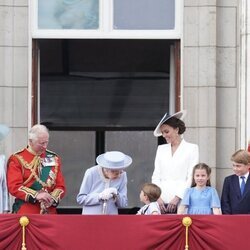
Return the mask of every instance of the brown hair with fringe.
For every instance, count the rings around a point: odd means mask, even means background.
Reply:
[[[195,172],[195,171],[199,169],[200,170],[205,169],[207,174],[209,178],[207,181],[206,186],[211,186],[210,177],[211,173],[211,169],[207,164],[203,163],[199,163],[195,165],[193,169],[192,176],[192,182],[191,187],[195,187],[196,185],[194,178]]]

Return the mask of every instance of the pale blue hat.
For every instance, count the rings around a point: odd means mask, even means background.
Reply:
[[[119,151],[110,151],[103,154],[99,155],[96,159],[97,164],[105,168],[112,169],[123,169],[129,166],[132,162],[132,158],[129,156]]]
[[[5,125],[4,124],[0,124],[0,141],[4,139],[8,134],[10,130],[9,127],[8,127]]]

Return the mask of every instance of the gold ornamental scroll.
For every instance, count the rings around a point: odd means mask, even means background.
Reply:
[[[19,222],[22,228],[22,246],[21,250],[27,250],[25,240],[25,227],[29,224],[29,220],[26,216],[22,216],[19,220]]]
[[[189,249],[188,240],[188,229],[189,227],[192,223],[192,219],[189,217],[184,217],[182,220],[182,224],[186,227],[185,230],[186,230],[185,233],[185,249],[183,250],[187,250]]]

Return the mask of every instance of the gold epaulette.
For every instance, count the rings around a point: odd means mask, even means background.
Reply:
[[[24,148],[20,150],[13,153],[12,155],[15,155],[23,152],[26,148]]]
[[[46,153],[51,154],[57,156],[58,156],[57,153],[54,152],[50,150],[46,149]]]

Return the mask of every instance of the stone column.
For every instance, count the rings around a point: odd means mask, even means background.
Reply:
[[[6,0],[4,1],[0,1],[0,123],[5,123],[11,128],[11,132],[4,142],[4,152],[7,156],[12,152],[26,145],[27,141],[28,111],[28,106],[27,102],[28,98],[28,0]]]
[[[183,106],[188,112],[186,122],[188,128],[186,134],[186,139],[191,142],[198,143],[200,150],[200,160],[206,163],[214,169],[216,165],[216,121],[217,111],[216,107],[217,103],[216,92],[216,21],[217,16],[216,1],[198,1],[186,0],[184,1],[183,40],[182,44],[183,48],[182,58],[183,76],[182,82],[183,84]],[[213,180],[215,177],[215,171],[213,171]]]
[[[239,68],[239,88],[240,110],[239,108],[241,118],[240,121],[240,142],[241,148],[246,148],[248,145],[248,141],[250,141],[250,81],[250,69],[249,65],[250,59],[250,24],[249,26],[250,18],[249,20],[250,8],[249,1],[245,0],[241,0],[240,3],[240,9],[239,13],[240,17],[239,19],[240,33],[240,39],[239,58],[240,56],[239,63],[240,67]]]

